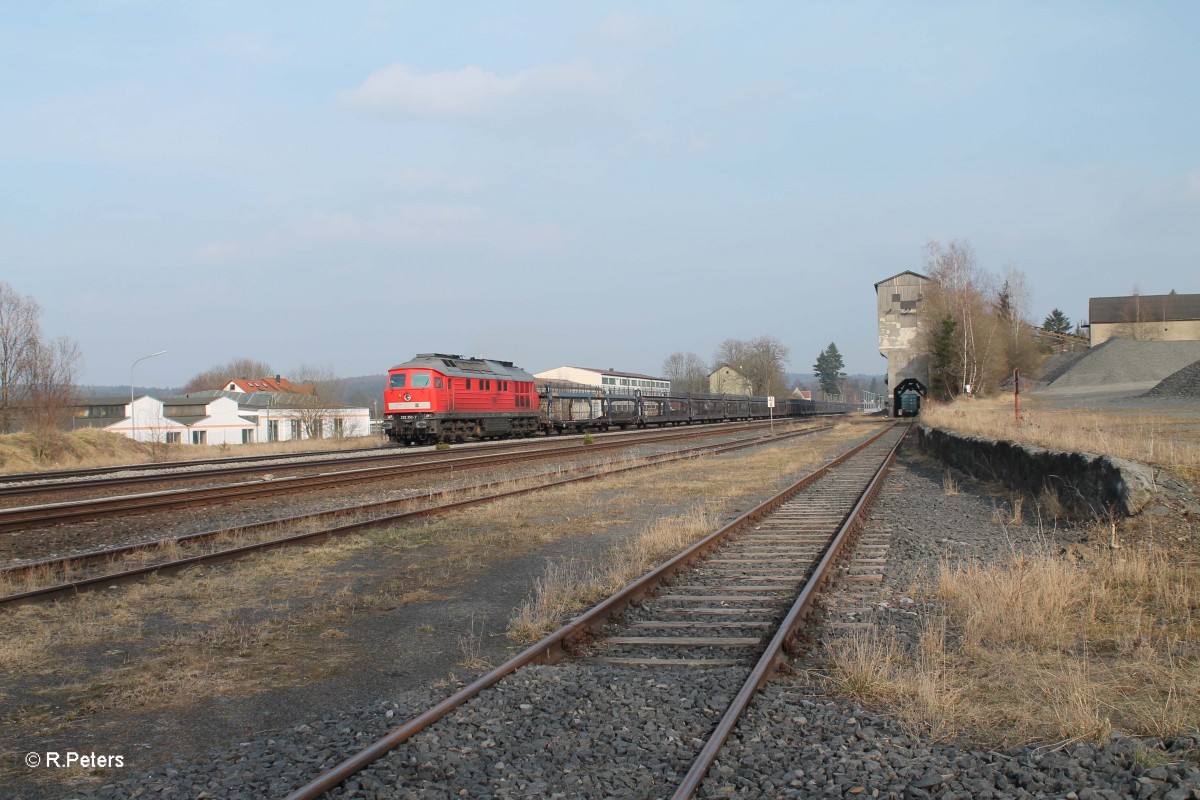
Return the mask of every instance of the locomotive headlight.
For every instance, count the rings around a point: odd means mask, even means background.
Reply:
[[[411,399],[411,394],[407,393],[406,392],[403,396],[405,401],[410,401]]]

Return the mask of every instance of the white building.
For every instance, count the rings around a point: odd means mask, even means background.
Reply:
[[[562,366],[557,368],[534,374],[535,379],[565,381],[603,389],[612,394],[632,395],[636,391],[643,395],[666,395],[670,394],[671,384],[669,380],[659,377],[610,369],[605,370],[570,366]]]
[[[135,398],[131,417],[129,400],[124,398],[91,398],[76,408],[72,427],[94,427],[125,435],[138,441],[222,445],[301,439],[367,436],[370,430],[369,409],[313,404],[313,396],[260,392],[245,394],[221,391],[206,391],[160,400],[149,395]]]

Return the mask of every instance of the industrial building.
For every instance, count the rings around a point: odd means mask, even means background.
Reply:
[[[576,384],[602,389],[612,394],[632,395],[636,392],[642,395],[669,395],[672,383],[665,378],[630,372],[568,366],[561,367],[533,374],[536,379],[541,380],[567,381]]]
[[[1090,346],[1094,347],[1112,338],[1135,340],[1200,340],[1200,294],[1169,294],[1165,295],[1141,295],[1089,298],[1089,313]]]
[[[922,354],[919,337],[925,293],[933,281],[928,277],[912,271],[905,271],[876,283],[879,341],[880,352],[887,360],[887,384],[893,396],[893,414],[900,415],[900,393],[910,389],[923,395],[930,382],[930,367],[928,355]]]

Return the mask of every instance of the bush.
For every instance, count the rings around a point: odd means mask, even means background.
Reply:
[[[583,444],[588,445],[594,444],[595,439],[590,433],[584,435],[582,440]]]
[[[450,449],[449,443],[445,442],[438,442],[435,447],[435,449],[441,451]]]

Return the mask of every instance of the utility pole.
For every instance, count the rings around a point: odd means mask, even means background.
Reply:
[[[134,408],[134,369],[138,363],[144,360],[158,356],[166,353],[168,351],[164,350],[137,359],[132,363],[131,368],[130,390],[131,398],[130,408],[131,430],[131,439],[136,441],[136,416]]]

